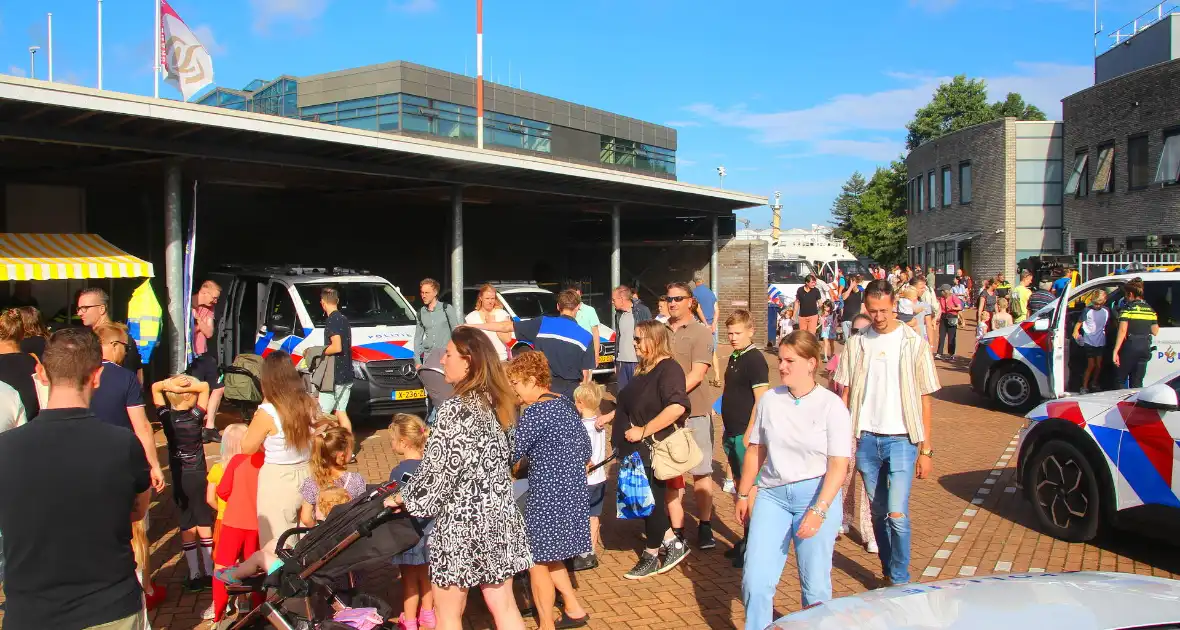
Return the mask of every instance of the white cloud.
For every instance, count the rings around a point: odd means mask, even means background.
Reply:
[[[193,33],[205,48],[210,56],[215,56],[227,54],[227,48],[219,42],[217,40],[210,26],[206,24],[201,24],[192,29]]]
[[[432,12],[438,9],[437,0],[397,0],[390,2],[390,9],[398,12],[415,14]]]
[[[797,150],[782,157],[791,158],[822,154],[854,156],[876,161],[894,160],[903,149],[904,128],[918,108],[926,104],[940,83],[949,81],[950,77],[896,73],[890,73],[891,77],[902,83],[902,87],[865,94],[839,94],[822,103],[801,109],[763,112],[751,111],[743,104],[722,108],[710,103],[688,105],[687,110],[714,124],[752,131],[754,141],[769,144],[794,144]],[[1008,92],[1018,92],[1030,103],[1040,107],[1052,120],[1061,116],[1061,98],[1092,84],[1091,66],[1018,62],[1012,73],[986,78],[990,101],[1002,100]]]
[[[13,76],[23,77],[27,77],[27,70],[18,66],[14,65],[10,65],[6,73]]]
[[[697,121],[685,120],[680,120],[676,121],[668,121],[663,123],[664,126],[676,128],[696,127],[701,126],[701,123]]]
[[[254,18],[253,29],[259,33],[267,33],[272,22],[289,21],[299,23],[308,23],[320,17],[326,10],[329,0],[250,0]]]

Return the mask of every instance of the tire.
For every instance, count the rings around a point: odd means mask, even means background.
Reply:
[[[1039,389],[1031,374],[1023,365],[1012,363],[1000,370],[991,380],[990,394],[992,399],[1002,408],[1009,411],[1022,414],[1031,409],[1039,400]]]
[[[1085,542],[1097,537],[1101,520],[1101,506],[1100,485],[1090,461],[1072,442],[1054,439],[1038,447],[1028,465],[1029,472],[1026,485],[1026,492],[1038,520],[1044,531],[1055,537],[1068,542]]]

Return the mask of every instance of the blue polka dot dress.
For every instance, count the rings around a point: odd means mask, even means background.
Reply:
[[[522,413],[516,427],[513,460],[527,459],[529,488],[525,508],[525,525],[534,560],[538,563],[562,561],[591,551],[589,523],[589,499],[585,472],[592,450],[588,434],[572,401],[564,396],[531,404]]]

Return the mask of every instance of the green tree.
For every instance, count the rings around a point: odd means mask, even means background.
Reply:
[[[883,264],[890,264],[904,261],[906,254],[906,194],[905,190],[907,175],[905,163],[895,159],[888,168],[882,167],[877,168],[854,210],[851,225],[847,235],[849,245],[854,253],[871,258]]]
[[[911,150],[928,141],[967,127],[1010,116],[1023,120],[1045,120],[1045,114],[1034,106],[1025,103],[1021,95],[1010,92],[1004,100],[989,105],[986,81],[979,79],[970,79],[963,75],[957,75],[948,83],[940,83],[929,103],[916,111],[914,118],[907,126],[907,149]]]
[[[867,190],[867,183],[860,171],[855,171],[842,187],[842,192],[834,201],[831,208],[832,218],[831,223],[834,227],[834,236],[841,238],[845,237],[851,229],[853,215],[859,203],[860,196]]]

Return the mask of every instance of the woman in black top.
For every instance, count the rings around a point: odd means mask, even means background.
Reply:
[[[32,419],[40,412],[39,403],[33,379],[37,364],[37,359],[21,350],[20,345],[23,335],[23,328],[20,315],[16,309],[7,309],[0,317],[0,380],[15,388],[20,396],[27,418]]]
[[[21,352],[32,354],[40,361],[45,350],[49,334],[43,322],[41,312],[35,306],[22,306],[17,309],[21,318],[23,331],[23,338],[20,343]]]
[[[653,495],[655,507],[651,515],[645,518],[646,546],[634,568],[623,576],[629,579],[640,579],[669,571],[687,556],[688,548],[672,531],[666,505],[667,482],[655,478],[651,458],[651,441],[665,439],[675,431],[674,423],[683,425],[689,405],[684,372],[672,357],[668,328],[661,322],[650,320],[636,325],[633,341],[639,361],[635,376],[619,394],[617,407],[613,419],[612,439],[620,460],[637,451],[643,463]]]

